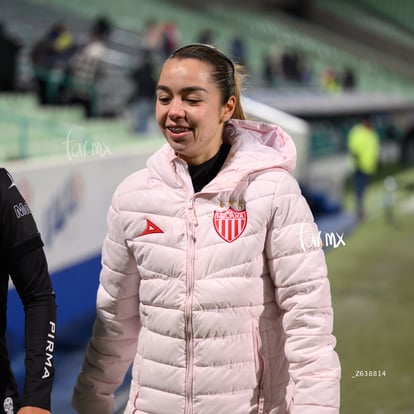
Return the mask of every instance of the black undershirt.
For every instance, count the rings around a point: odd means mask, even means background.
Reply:
[[[189,165],[189,171],[192,181],[195,192],[199,192],[204,187],[212,180],[213,180],[220,170],[224,163],[229,153],[231,147],[228,143],[223,143],[215,156],[203,163],[199,165]]]

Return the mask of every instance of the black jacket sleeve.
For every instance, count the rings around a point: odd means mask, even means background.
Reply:
[[[0,168],[0,201],[1,249],[3,258],[1,266],[5,266],[21,299],[25,313],[25,341],[26,353],[25,360],[26,374],[24,388],[21,400],[21,406],[34,406],[50,410],[50,401],[54,372],[54,345],[56,326],[56,308],[55,297],[50,278],[42,241],[30,209],[16,187],[12,178],[6,170]]]

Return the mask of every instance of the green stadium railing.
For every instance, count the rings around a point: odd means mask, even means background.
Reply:
[[[66,124],[46,118],[44,119],[22,114],[8,110],[0,109],[0,161],[20,160],[34,157],[61,154],[65,151],[65,143],[70,139],[72,143],[76,139],[81,139],[89,145],[92,145],[93,140],[93,136],[89,130],[78,125],[77,126]]]

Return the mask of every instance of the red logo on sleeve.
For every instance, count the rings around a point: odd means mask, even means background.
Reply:
[[[151,221],[147,219],[146,222],[146,228],[142,233],[138,235],[138,237],[150,234],[160,233],[164,233],[161,229],[152,222]]]

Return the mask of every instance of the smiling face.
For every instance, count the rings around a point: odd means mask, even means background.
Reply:
[[[211,75],[212,66],[199,60],[190,58],[173,58],[166,61],[161,71],[158,83],[156,97],[156,119],[163,134],[174,151],[189,164],[198,165],[213,157],[218,151],[222,142],[222,133],[225,122],[231,118],[235,107],[235,96],[231,96],[223,106],[221,92],[213,81]]]

